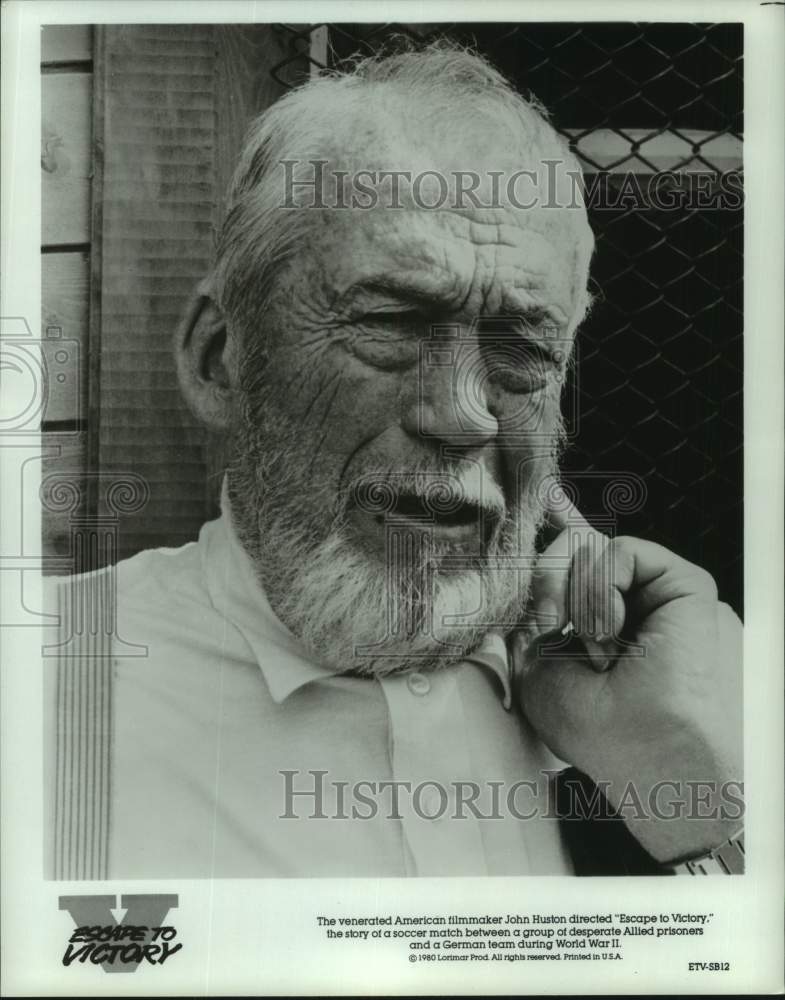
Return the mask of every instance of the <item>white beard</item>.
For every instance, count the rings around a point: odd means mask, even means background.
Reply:
[[[461,553],[460,549],[437,545],[428,529],[396,526],[388,530],[383,554],[368,553],[355,540],[345,518],[345,507],[328,526],[313,523],[321,507],[315,498],[331,496],[330,486],[316,482],[310,472],[299,466],[292,451],[275,444],[296,439],[286,421],[267,412],[263,423],[256,418],[245,425],[254,429],[242,435],[228,482],[238,535],[255,568],[270,604],[281,621],[303,642],[315,659],[339,671],[379,676],[406,669],[431,670],[453,663],[479,644],[490,627],[510,628],[521,619],[528,600],[537,534],[545,515],[540,483],[557,470],[556,456],[543,456],[511,516],[509,509],[487,553],[466,558],[458,567],[443,564]],[[457,473],[435,459],[421,463],[419,473],[430,466],[433,475]],[[305,496],[312,500],[310,519],[302,507]],[[497,491],[501,506],[505,502],[495,482],[485,492]],[[505,557],[515,559],[515,569],[505,566]],[[373,471],[384,482],[383,469]]]
[[[466,559],[465,569],[440,567],[441,556],[427,530],[395,530],[395,551],[389,534],[384,558],[374,559],[354,543],[344,524],[335,525],[324,540],[315,544],[295,525],[282,523],[291,519],[272,516],[270,503],[263,504],[268,514],[260,518],[261,545],[260,574],[268,597],[278,617],[304,643],[316,659],[338,670],[380,676],[405,669],[432,670],[456,661],[476,646],[491,627],[509,628],[520,620],[528,600],[537,531],[543,518],[541,510],[527,509],[516,526],[514,547],[508,544],[494,557]],[[504,555],[515,556],[516,569],[504,568]]]

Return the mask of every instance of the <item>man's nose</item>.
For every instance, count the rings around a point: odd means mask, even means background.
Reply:
[[[437,347],[426,346],[422,353],[415,387],[404,416],[404,428],[408,433],[430,438],[458,447],[477,448],[492,440],[498,433],[498,423],[494,410],[491,388],[488,384],[486,368],[477,345],[456,344]]]

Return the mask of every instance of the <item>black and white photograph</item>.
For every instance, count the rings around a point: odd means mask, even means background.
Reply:
[[[151,6],[127,2],[107,19],[68,13],[40,23],[40,231],[25,236],[40,265],[40,326],[18,308],[3,309],[3,374],[20,402],[2,434],[11,526],[9,623],[39,650],[31,697],[41,715],[31,726],[34,874],[61,922],[63,982],[119,971],[122,990],[153,990],[188,962],[186,890],[215,899],[312,891],[315,909],[299,919],[317,954],[386,947],[403,970],[394,990],[431,992],[485,961],[489,992],[525,992],[532,959],[554,973],[549,991],[575,992],[583,960],[627,986],[641,950],[664,991],[677,992],[679,962],[688,992],[741,984],[726,948],[733,893],[754,913],[749,879],[777,852],[771,888],[783,882],[779,848],[761,837],[759,767],[782,756],[777,735],[753,706],[781,703],[781,633],[749,568],[762,502],[781,520],[781,453],[749,414],[772,388],[749,378],[759,364],[748,316],[765,298],[749,263],[781,254],[783,219],[772,217],[771,247],[750,244],[748,159],[761,171],[761,136],[750,124],[744,65],[762,22],[715,3],[716,19],[638,16],[635,3],[577,20],[535,9],[457,4],[453,22],[401,3],[324,21],[209,16],[144,16]],[[241,980],[264,993],[309,988],[304,953],[276,979]],[[771,521],[771,575],[781,563],[781,523]],[[761,903],[757,920],[776,936],[776,916]],[[212,989],[233,994],[235,979],[209,979]],[[497,914],[483,895],[504,884]]]
[[[63,343],[86,332],[63,325],[76,313],[87,322],[86,363],[65,378],[80,391],[49,404],[84,408],[76,422],[85,450],[44,477],[45,531],[72,575],[59,584],[51,759],[53,877],[660,874],[678,867],[743,872],[742,663],[742,34],[741,25],[479,24],[451,25],[132,25],[54,30],[52,46],[82,45],[76,67],[44,62],[44,303],[45,322]],[[75,214],[74,164],[93,164],[90,143],[103,149],[93,214]],[[83,111],[82,131],[61,135],[61,115]],[[89,133],[88,100],[101,103],[99,135]]]

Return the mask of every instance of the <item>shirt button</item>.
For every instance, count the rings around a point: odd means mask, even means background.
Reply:
[[[407,679],[407,684],[412,694],[419,696],[424,696],[431,690],[431,684],[428,678],[424,674],[417,672],[412,672]]]

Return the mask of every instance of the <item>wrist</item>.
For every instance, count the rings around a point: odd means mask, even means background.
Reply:
[[[742,827],[744,810],[742,781],[728,778],[728,774],[741,774],[741,766],[728,760],[727,746],[717,750],[718,742],[698,739],[699,726],[659,745],[638,746],[636,756],[628,755],[622,772],[617,758],[603,760],[597,767],[587,772],[603,790],[610,804],[642,847],[660,864],[673,864],[705,855],[739,833]],[[603,782],[600,774],[610,779]]]
[[[666,863],[666,867],[670,868],[678,875],[743,874],[745,870],[745,856],[744,831],[741,827],[725,841],[713,849],[700,855],[676,859]]]
[[[606,797],[610,806],[623,821],[634,838],[660,864],[673,864],[704,855],[738,834],[743,824],[743,784],[739,781],[721,782],[691,778],[664,779],[647,781],[619,780],[604,781],[591,776]]]
[[[623,817],[627,827],[635,838],[659,864],[672,867],[706,856],[736,836],[741,832],[739,819],[730,821],[687,818],[676,820],[650,819],[631,819]]]

